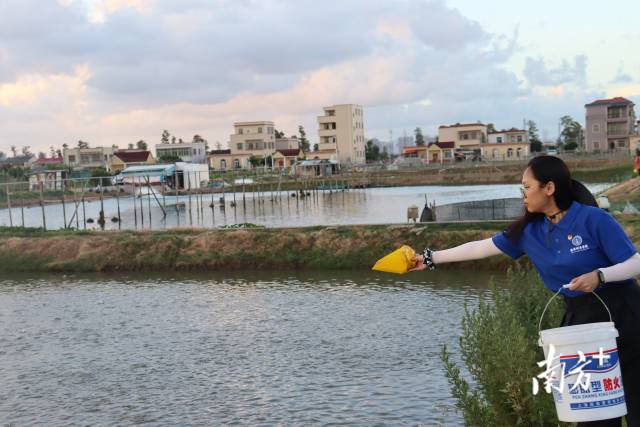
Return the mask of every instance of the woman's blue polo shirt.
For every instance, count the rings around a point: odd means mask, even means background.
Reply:
[[[539,273],[546,287],[555,292],[563,285],[569,283],[573,278],[600,268],[608,267],[626,261],[638,251],[623,229],[610,214],[601,209],[573,201],[567,212],[557,224],[552,224],[547,218],[527,224],[519,240],[515,243],[508,239],[504,231],[492,237],[494,243],[501,251],[515,260],[526,253]],[[568,296],[584,296],[585,292],[562,289],[562,293]],[[603,286],[609,286],[616,282],[611,282]]]

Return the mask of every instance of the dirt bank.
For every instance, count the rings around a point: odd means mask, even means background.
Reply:
[[[62,231],[44,232],[34,229],[0,228],[0,271],[57,271],[74,272],[95,271],[206,270],[305,269],[368,269],[377,259],[404,243],[421,250],[426,244],[436,249],[454,246],[472,240],[486,238],[503,229],[507,223],[469,223],[463,224],[389,225],[322,227],[280,229],[266,228],[223,230],[178,229],[156,232],[82,232]],[[504,270],[514,263],[504,255],[480,261],[443,265],[442,269],[467,269]],[[640,243],[640,220],[632,217],[618,217],[635,244]]]

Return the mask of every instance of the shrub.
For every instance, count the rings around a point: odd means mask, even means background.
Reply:
[[[441,356],[456,404],[457,409],[462,413],[468,426],[538,426],[563,425],[558,420],[552,396],[543,391],[534,396],[532,390],[532,379],[542,372],[537,363],[544,359],[543,351],[538,345],[538,322],[543,309],[552,294],[544,288],[536,272],[528,269],[516,269],[508,272],[506,285],[501,287],[492,284],[489,296],[480,302],[475,311],[465,307],[465,314],[462,320],[462,335],[459,342],[461,358],[471,378],[468,382],[463,376],[463,370],[453,361],[446,345],[442,350]],[[563,311],[563,305],[558,297],[547,309],[541,328],[546,329],[559,326]]]

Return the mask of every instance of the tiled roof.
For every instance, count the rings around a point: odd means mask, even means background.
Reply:
[[[623,104],[627,105],[629,104],[633,104],[633,102],[623,97],[615,97],[613,98],[605,99],[601,99],[594,101],[591,103],[584,105],[587,106],[607,105],[610,104]]]
[[[492,134],[511,133],[525,133],[528,131],[521,129],[513,128],[509,128],[511,129],[505,130],[504,129],[499,131],[488,132],[488,134]]]
[[[65,160],[61,157],[56,157],[54,158],[40,158],[33,163],[35,165],[59,164],[61,164]]]
[[[277,152],[281,153],[283,156],[288,157],[292,157],[297,156],[299,155],[301,150],[299,149],[280,149],[282,150],[277,150]]]
[[[150,152],[148,151],[140,150],[128,151],[123,150],[114,152],[114,156],[116,156],[125,163],[147,162]]]
[[[485,124],[481,123],[468,123],[464,124],[456,123],[458,124],[450,125],[440,125],[439,128],[446,128],[463,127],[482,126],[486,126]]]
[[[440,142],[436,142],[435,144],[442,149],[448,149],[455,148],[455,142],[453,141],[444,141]]]
[[[413,147],[405,147],[403,150],[403,154],[408,154],[427,150],[427,146],[415,146]]]

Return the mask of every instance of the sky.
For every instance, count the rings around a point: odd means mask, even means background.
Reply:
[[[428,136],[437,134],[437,125],[481,121],[500,128],[523,127],[523,119],[537,122],[542,138],[554,139],[558,132],[558,118],[567,114],[584,123],[584,104],[602,97],[624,96],[640,104],[640,1],[621,0],[612,7],[589,0],[518,2],[502,0],[332,0],[323,2],[308,0],[1,0],[0,11],[0,150],[8,154],[11,146],[30,146],[33,153],[83,140],[94,146],[126,146],[143,138],[153,148],[165,128],[179,139],[190,140],[197,133],[209,141],[210,148],[225,147],[236,121],[270,120],[287,135],[293,135],[301,124],[312,143],[318,141],[316,119],[324,106],[348,103],[364,105],[365,138],[388,139],[411,133],[419,125]]]

